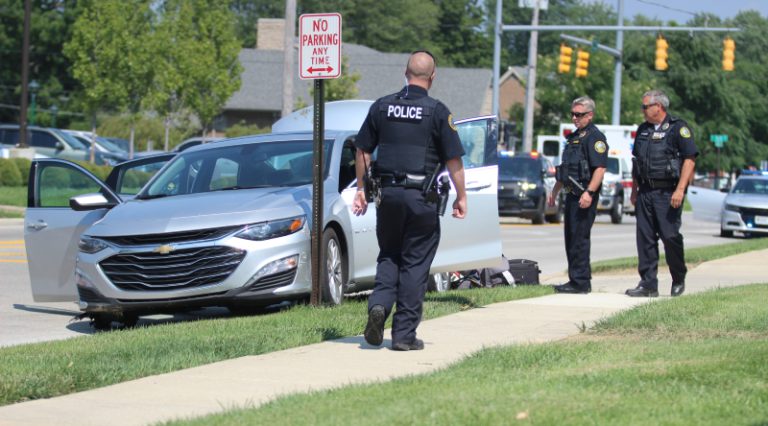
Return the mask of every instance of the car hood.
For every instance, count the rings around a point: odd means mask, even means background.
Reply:
[[[762,209],[768,209],[768,196],[760,194],[728,194],[725,200],[725,203],[741,207],[753,208]]]
[[[503,176],[500,175],[498,179],[498,180],[500,184],[529,183],[540,184],[540,182],[536,182],[529,179],[519,177],[515,177]]]
[[[146,200],[133,199],[116,206],[85,233],[91,236],[118,236],[178,232],[182,231],[242,225],[306,214],[308,222],[310,218],[311,191],[308,186],[292,188],[272,188],[246,189],[203,193]]]

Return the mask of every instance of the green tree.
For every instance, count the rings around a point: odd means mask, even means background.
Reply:
[[[151,89],[155,70],[153,61],[156,56],[156,44],[153,38],[153,21],[152,0],[101,0],[90,3],[76,21],[72,39],[64,46],[64,53],[72,62],[72,70],[74,77],[82,84],[84,102],[91,112],[105,106],[128,112],[135,119],[140,111],[142,103]],[[131,147],[134,147],[134,132],[132,126],[130,139]]]

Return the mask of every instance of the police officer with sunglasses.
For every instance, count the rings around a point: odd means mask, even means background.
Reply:
[[[363,335],[370,345],[382,345],[385,320],[395,308],[392,324],[392,349],[400,351],[419,350],[424,348],[424,342],[415,335],[421,319],[423,303],[430,267],[440,240],[440,226],[437,197],[430,197],[435,191],[433,177],[445,166],[456,191],[456,199],[453,205],[453,217],[463,218],[467,211],[462,158],[464,151],[448,108],[437,100],[427,95],[435,77],[436,61],[432,54],[426,51],[417,51],[410,54],[405,73],[407,84],[401,91],[379,99],[373,103],[355,141],[357,150],[356,169],[358,188],[353,204],[353,213],[357,215],[365,214],[368,205],[363,184],[373,149],[378,149],[373,178],[378,184],[376,229],[379,251],[374,290],[368,301],[368,321]]]
[[[666,260],[672,277],[671,296],[679,296],[684,292],[687,269],[684,257],[683,237],[680,231],[683,200],[689,183],[693,176],[698,152],[690,128],[685,121],[668,114],[669,98],[660,90],[652,90],[642,95],[642,109],[646,122],[639,126],[633,148],[633,183],[631,202],[636,205],[637,228],[636,233],[640,281],[637,287],[626,291],[630,297],[658,297],[658,243],[659,237],[664,244]]]
[[[565,203],[564,234],[569,278],[569,282],[553,287],[557,293],[591,293],[591,270],[590,266],[591,228],[595,220],[599,194],[606,167],[608,147],[605,136],[593,123],[595,104],[590,97],[579,97],[572,102],[571,111],[572,122],[577,128],[567,138],[567,143],[563,152],[561,164],[557,168],[557,181],[548,200],[549,205],[554,205],[561,189],[567,191]]]

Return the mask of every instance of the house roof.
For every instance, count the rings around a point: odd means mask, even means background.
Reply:
[[[242,49],[239,56],[243,68],[241,88],[226,103],[224,110],[267,111],[280,111],[282,107],[282,96],[283,52],[278,50]],[[404,72],[409,53],[383,53],[364,46],[352,44],[343,44],[341,53],[347,57],[351,73],[358,72],[361,77],[357,84],[359,91],[356,99],[373,100],[401,89],[405,83]],[[491,69],[469,68],[450,68],[438,66],[436,79],[429,94],[446,104],[456,118],[472,117],[487,113],[487,99],[490,95]],[[314,80],[300,80],[297,72],[293,72],[294,86],[294,100],[301,98],[308,104],[313,103],[308,92]]]

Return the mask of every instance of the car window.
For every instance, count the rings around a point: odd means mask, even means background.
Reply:
[[[121,195],[136,195],[140,190],[165,163],[161,162],[162,163],[153,163],[131,168],[124,171],[119,187],[116,191]]]
[[[499,157],[499,177],[507,178],[524,179],[530,181],[537,181],[541,179],[542,170],[539,161],[533,158],[527,157]]]
[[[19,129],[4,129],[0,131],[0,135],[2,135],[2,143],[11,145],[15,145],[19,143]]]
[[[33,130],[30,145],[34,147],[45,148],[55,148],[58,141],[56,137],[45,131]]]
[[[74,196],[83,194],[100,192],[102,189],[97,183],[82,173],[72,168],[56,166],[50,166],[42,169],[38,180],[39,200],[38,207],[69,207],[69,199]]]
[[[620,170],[619,159],[616,157],[608,157],[607,161],[606,172],[614,174],[619,174]]]
[[[739,179],[734,186],[733,193],[738,194],[751,194],[768,195],[768,180],[754,179]]]
[[[66,143],[68,145],[73,149],[78,150],[86,150],[87,148],[76,138],[70,134],[56,129],[50,129],[50,131],[56,134],[59,138],[63,139]]]
[[[465,152],[462,158],[464,167],[468,169],[496,164],[497,128],[497,124],[495,120],[483,119],[467,121],[456,124],[457,132]]]
[[[544,142],[543,147],[543,155],[548,156],[556,157],[559,155],[560,143],[561,142],[557,141],[550,140]]]
[[[313,142],[309,139],[288,141],[263,142],[221,147],[196,151],[186,151],[178,155],[165,170],[157,175],[138,198],[151,198],[223,190],[263,187],[298,186],[312,183]],[[325,172],[327,172],[332,141],[327,139],[324,144]]]

